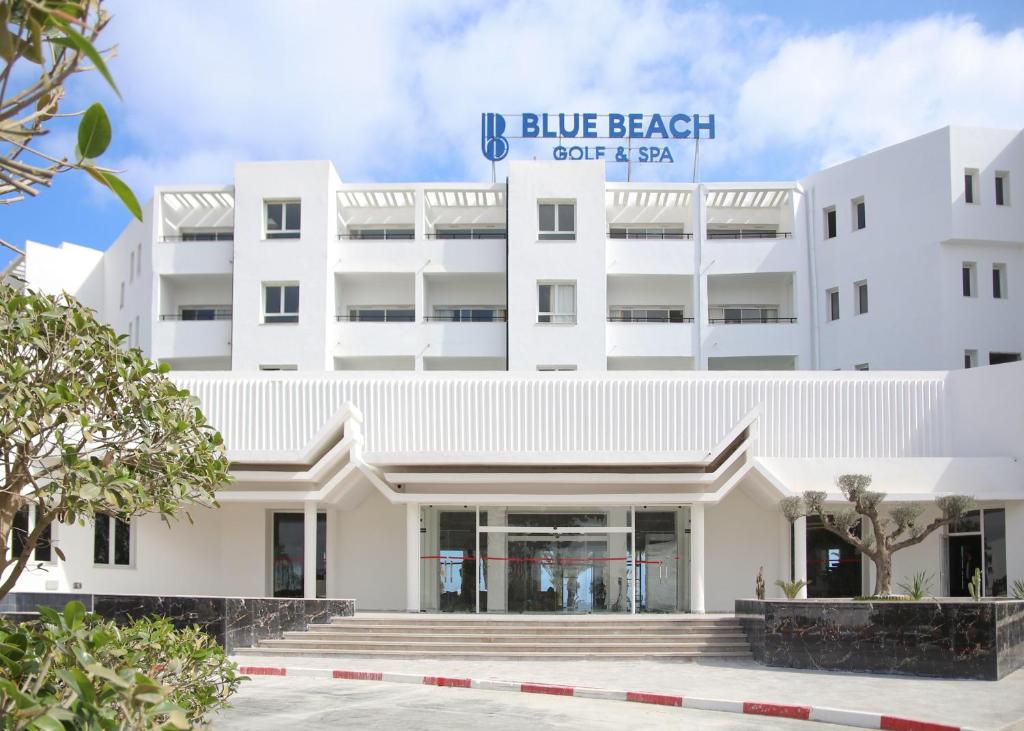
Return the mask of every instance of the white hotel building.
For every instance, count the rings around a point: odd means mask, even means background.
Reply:
[[[449,611],[731,611],[734,598],[751,596],[759,566],[774,596],[774,579],[808,576],[810,596],[852,596],[870,590],[873,567],[808,519],[790,527],[779,511],[779,498],[808,489],[831,490],[842,472],[867,472],[892,503],[966,492],[978,498],[979,511],[896,557],[896,581],[922,569],[934,575],[936,593],[962,595],[975,568],[982,568],[987,594],[1004,595],[1024,571],[1024,367],[1016,363],[1024,350],[1024,195],[1023,132],[948,127],[789,183],[610,183],[599,162],[510,162],[505,183],[343,184],[330,162],[239,163],[231,186],[157,188],[141,222],[132,222],[105,253],[66,243],[57,248],[31,243],[6,272],[44,290],[72,292],[150,357],[168,363],[225,437],[237,482],[218,493],[222,507],[169,530],[149,516],[115,528],[53,527],[68,559],[25,574],[18,590],[356,598],[358,609]]]

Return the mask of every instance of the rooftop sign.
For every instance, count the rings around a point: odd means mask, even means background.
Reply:
[[[509,115],[484,112],[481,116],[481,150],[484,157],[493,162],[503,160],[510,151],[509,139],[550,139],[558,142],[552,149],[552,157],[557,160],[604,159],[615,162],[675,162],[671,149],[665,142],[671,140],[715,138],[715,114],[664,114],[528,113]],[[589,144],[590,140],[622,140],[623,144]],[[509,125],[506,117],[518,118],[518,124]],[[584,144],[571,144],[578,139]]]

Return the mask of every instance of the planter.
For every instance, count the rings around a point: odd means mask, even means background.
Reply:
[[[754,660],[769,666],[925,676],[948,678],[998,680],[1024,665],[1024,601],[992,599],[979,602],[957,599],[933,599],[921,601],[785,600],[735,600],[735,611],[751,644]]]

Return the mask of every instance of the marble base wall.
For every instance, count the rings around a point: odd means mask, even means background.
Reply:
[[[770,666],[953,678],[996,680],[1024,666],[1024,601],[892,601],[888,602],[809,600],[736,600],[735,611],[750,643],[755,660]]]
[[[11,593],[0,602],[0,611],[30,612],[40,605],[61,609],[68,600],[79,599],[89,609],[106,618],[122,623],[153,615],[169,618],[176,627],[199,625],[230,653],[236,648],[254,646],[259,640],[281,638],[284,632],[305,630],[308,624],[326,622],[333,616],[353,616],[356,602],[350,599],[252,598],[137,595],[31,593]]]

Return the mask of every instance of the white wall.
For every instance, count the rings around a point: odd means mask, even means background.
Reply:
[[[374,491],[353,511],[340,511],[336,513],[334,544],[337,554],[337,561],[328,556],[328,570],[334,575],[334,584],[344,598],[355,598],[357,611],[405,609],[405,529],[406,511],[403,505],[390,505],[378,492]]]

